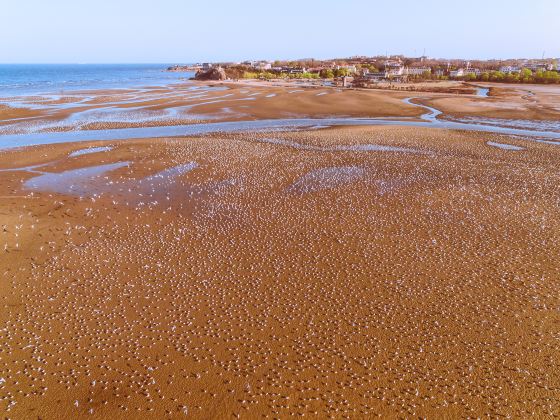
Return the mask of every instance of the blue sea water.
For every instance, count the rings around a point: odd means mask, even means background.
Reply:
[[[0,96],[11,96],[45,94],[58,94],[78,90],[126,88],[149,86],[163,86],[174,83],[180,82],[193,76],[191,72],[180,73],[174,72],[166,72],[167,64],[14,64],[0,64]]]

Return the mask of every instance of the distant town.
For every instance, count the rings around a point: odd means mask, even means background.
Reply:
[[[373,87],[380,83],[412,83],[416,81],[448,80],[517,83],[533,83],[554,84],[560,83],[560,74],[559,59],[544,59],[478,60],[471,61],[435,59],[425,56],[413,58],[400,56],[380,56],[372,57],[358,56],[342,59],[325,60],[305,59],[290,61],[245,61],[237,63],[200,63],[193,65],[178,65],[170,67],[169,71],[196,71],[196,79],[204,80],[251,79],[332,79],[335,84],[350,87]]]

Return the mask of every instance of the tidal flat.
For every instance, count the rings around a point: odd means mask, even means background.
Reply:
[[[308,416],[323,418],[375,418],[552,417],[560,415],[559,289],[560,285],[560,148],[557,141],[489,132],[421,126],[323,126],[308,128],[205,133],[188,136],[68,142],[3,149],[0,153],[0,410],[9,418],[246,418]],[[422,123],[423,108],[404,104],[405,93],[356,92],[337,103],[338,91],[270,89],[232,87],[237,96],[261,91],[254,101],[216,103],[193,108],[197,115],[219,115],[207,106],[232,107],[227,119],[246,111],[252,118],[288,116],[275,108],[287,94],[303,108],[314,102],[307,116],[406,117]],[[345,103],[363,100],[373,112],[341,110]],[[196,94],[225,95],[225,90],[196,90]],[[118,101],[117,94],[107,92],[103,101]],[[493,100],[473,97],[466,101]]]

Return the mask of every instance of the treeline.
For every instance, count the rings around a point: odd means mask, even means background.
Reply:
[[[320,77],[326,79],[331,79],[337,77],[339,77],[350,76],[350,72],[349,70],[344,68],[339,68],[341,69],[322,69],[319,74]]]
[[[349,70],[341,68],[342,69],[322,69],[319,73],[313,72],[305,72],[291,73],[268,71],[264,71],[258,72],[245,70],[239,73],[235,73],[233,78],[228,69],[226,71],[229,77],[236,79],[267,79],[265,80],[276,79],[331,79],[339,77],[350,76]]]
[[[511,83],[525,83],[548,84],[560,84],[560,74],[556,71],[551,71],[539,70],[535,72],[529,69],[523,69],[518,73],[506,73],[499,71],[492,71],[484,72],[478,75],[474,74],[468,74],[458,79],[468,81],[496,82]]]
[[[250,70],[245,66],[232,66],[224,68],[226,75],[229,79],[263,79],[267,80],[280,78],[285,79],[291,78],[296,79],[319,79],[320,75],[317,73],[302,72],[298,73],[290,73],[270,71],[254,71]]]
[[[319,79],[320,75],[317,73],[304,72],[300,73],[294,73],[272,72],[267,71],[265,72],[255,72],[245,71],[241,77],[237,77],[237,79],[263,79],[267,80],[274,79]]]

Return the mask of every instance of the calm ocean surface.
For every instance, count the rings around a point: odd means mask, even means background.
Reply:
[[[193,73],[184,73],[166,72],[167,64],[83,64],[53,64],[49,65],[39,64],[13,64],[5,65],[0,63],[0,96],[12,96],[48,93],[52,94],[76,90],[115,88],[125,88],[147,86],[161,86],[179,82],[193,76]]]

